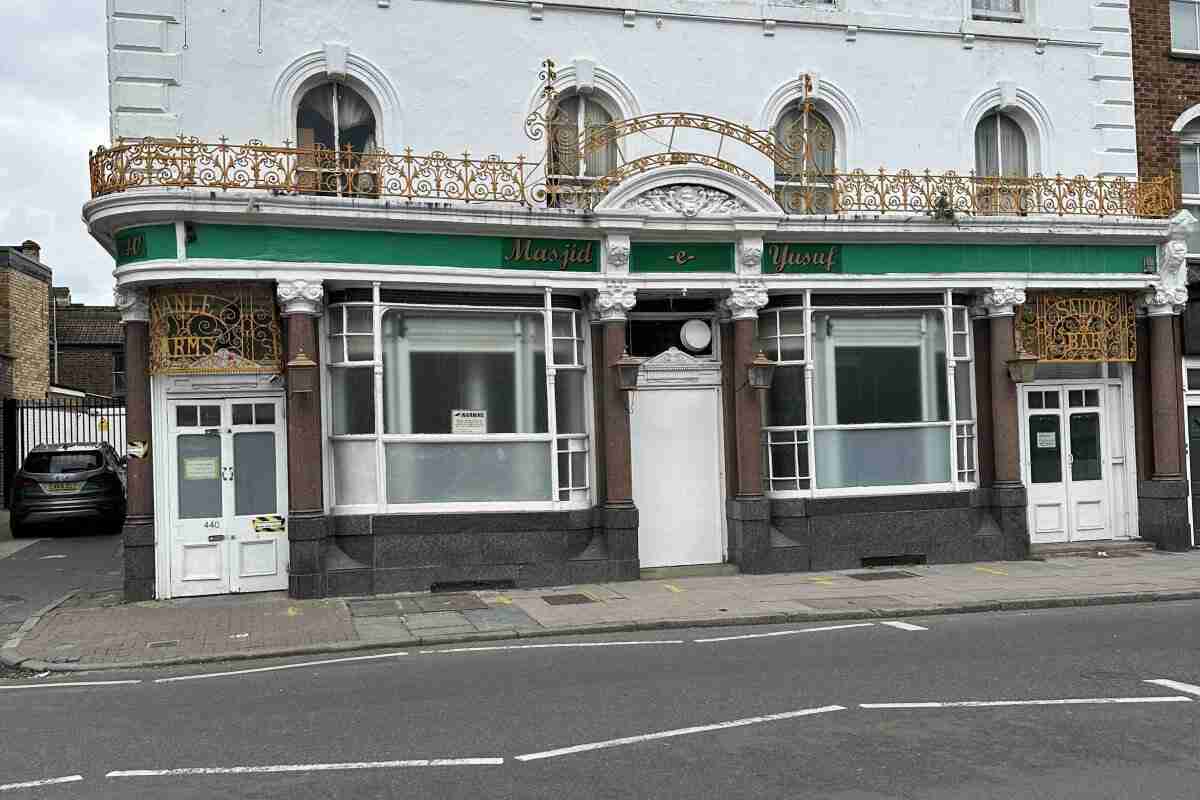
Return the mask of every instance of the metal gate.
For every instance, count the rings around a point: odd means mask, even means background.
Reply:
[[[43,400],[4,400],[2,453],[3,505],[8,507],[9,491],[13,476],[31,449],[40,444],[62,444],[76,442],[109,442],[120,455],[126,455],[126,407],[123,400],[106,398],[58,398]]]

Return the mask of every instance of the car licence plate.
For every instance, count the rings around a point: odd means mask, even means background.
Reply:
[[[48,493],[55,494],[74,493],[79,491],[84,483],[81,482],[54,482],[42,484],[44,490]]]

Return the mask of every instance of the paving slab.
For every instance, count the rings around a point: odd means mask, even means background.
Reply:
[[[408,614],[403,617],[404,622],[411,631],[425,631],[435,629],[451,628],[474,629],[463,613],[456,611],[441,611],[428,613]]]

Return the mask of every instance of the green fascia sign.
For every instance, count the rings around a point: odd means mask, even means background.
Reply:
[[[630,263],[630,273],[718,272],[734,272],[734,245],[730,243],[687,243],[633,242],[631,246]]]
[[[149,260],[177,258],[177,246],[175,224],[165,224],[124,229],[114,234],[117,266]]]
[[[762,271],[767,274],[855,274],[859,275],[969,273],[1143,274],[1148,266],[1152,272],[1156,264],[1156,248],[1152,246],[1091,245],[1008,245],[964,244],[829,244],[766,242]]]
[[[582,272],[598,272],[600,242],[591,240],[524,238],[429,234],[302,228],[196,224],[195,240],[187,245],[188,258],[389,265]]]

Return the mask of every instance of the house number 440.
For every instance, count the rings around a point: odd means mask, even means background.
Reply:
[[[218,520],[211,520],[203,523],[203,528],[209,528],[216,529],[221,527],[221,522]]]

